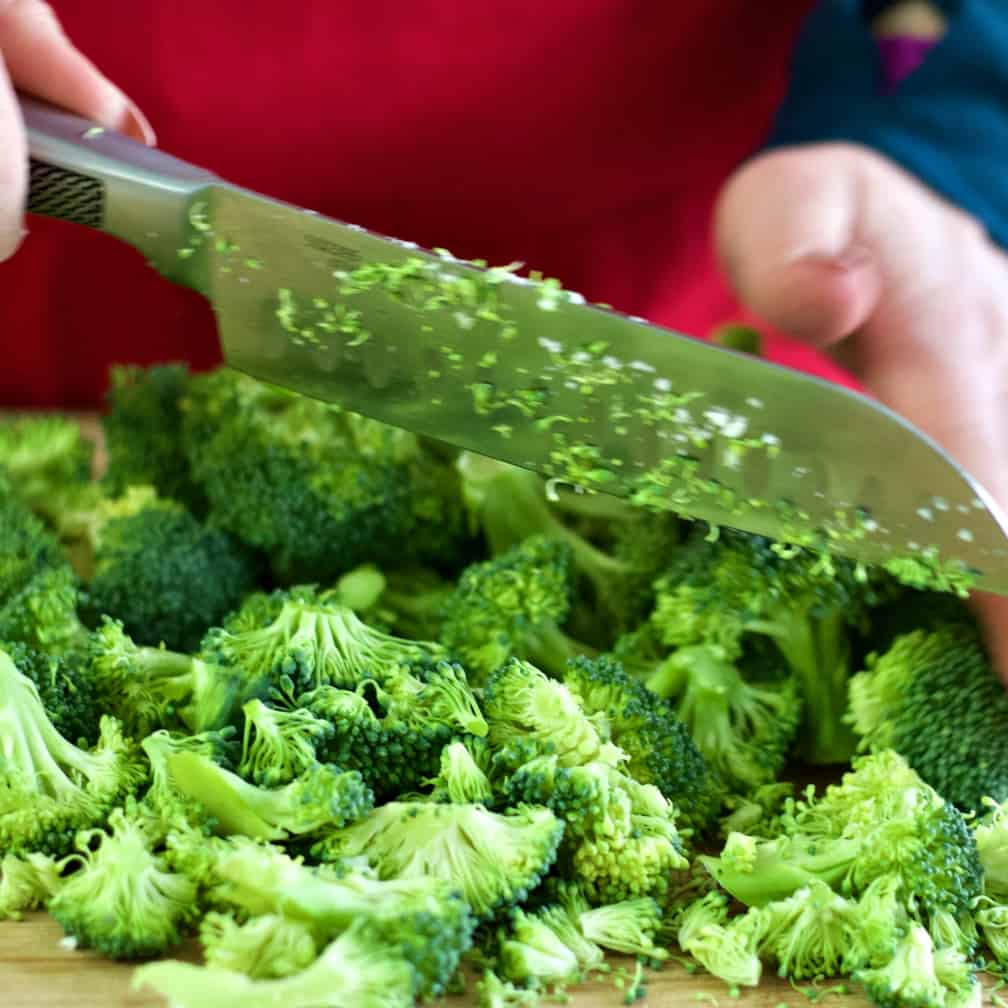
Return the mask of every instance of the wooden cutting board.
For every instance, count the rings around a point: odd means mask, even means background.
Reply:
[[[166,1008],[164,1000],[151,994],[129,992],[133,966],[106,961],[90,953],[65,949],[61,946],[62,930],[47,915],[34,915],[21,922],[0,922],[0,1004],[5,1008]],[[715,1006],[714,998],[722,1008],[775,1008],[785,1003],[790,1008],[803,1008],[810,1002],[776,977],[766,977],[757,989],[744,991],[737,1000],[730,998],[724,984],[706,975],[689,975],[677,965],[668,965],[659,972],[649,974],[646,998],[636,1003],[638,1008],[663,1008],[688,1005]],[[617,990],[611,978],[571,989],[572,1000],[567,1008],[621,1008],[624,993]],[[866,1008],[870,1003],[860,996],[828,996],[825,1008]],[[475,995],[447,998],[442,1008],[473,1008]],[[621,960],[613,960],[614,967],[633,965]],[[556,1003],[543,1000],[542,1008]],[[188,958],[195,961],[190,948]]]

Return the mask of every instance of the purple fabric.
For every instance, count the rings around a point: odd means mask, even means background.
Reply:
[[[894,92],[900,83],[916,69],[935,45],[936,41],[931,39],[908,37],[889,37],[878,40],[882,69],[881,89],[886,95]]]

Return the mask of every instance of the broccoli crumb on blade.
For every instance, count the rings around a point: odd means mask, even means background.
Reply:
[[[367,321],[352,305],[355,294],[382,289],[421,311],[453,310],[467,323],[429,366],[447,375],[473,365],[472,406],[502,438],[529,423],[553,445],[551,478],[456,450],[222,369],[196,376],[179,366],[120,369],[111,384],[105,479],[91,480],[89,448],[63,417],[0,426],[0,919],[49,911],[74,947],[111,959],[151,958],[134,982],[180,1008],[412,1008],[465,990],[466,1005],[519,1008],[600,998],[633,1006],[669,997],[655,972],[672,963],[694,978],[684,999],[721,1004],[786,990],[789,1004],[863,994],[883,1008],[975,1008],[981,995],[977,973],[1008,973],[1008,815],[1003,692],[962,594],[967,582],[928,553],[869,569],[834,555],[827,540],[780,542],[679,517],[677,492],[721,494],[683,455],[636,480],[630,500],[602,494],[615,468],[535,386],[495,388],[491,375],[501,349],[478,338],[510,334],[496,296],[509,271],[472,286],[414,266],[363,269],[335,278],[338,300],[285,292],[277,302],[292,339],[366,341]],[[583,396],[611,395],[615,412],[638,407],[685,431],[705,407],[664,383],[641,402],[603,344],[572,347],[547,339],[540,349]],[[195,207],[193,254],[210,243],[238,269],[255,268]],[[775,449],[727,417],[707,417],[691,431],[701,449],[710,424],[729,424],[733,455]],[[547,313],[569,296],[555,283],[530,279]],[[185,939],[198,940],[202,966],[165,959]],[[837,515],[836,535],[860,535],[855,515]]]

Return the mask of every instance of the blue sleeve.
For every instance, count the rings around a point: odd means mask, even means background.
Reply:
[[[790,89],[777,115],[767,146],[771,148],[810,142],[843,141],[858,143],[883,153],[982,222],[996,243],[1008,247],[1008,0],[946,0],[941,5],[949,15],[949,29],[917,69],[888,96],[878,90],[879,56],[864,10],[863,0],[822,0],[805,22],[795,51]]]

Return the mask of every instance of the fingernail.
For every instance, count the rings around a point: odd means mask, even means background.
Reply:
[[[155,132],[147,119],[133,100],[123,96],[124,108],[121,119],[120,131],[150,146],[155,146],[157,141]]]

